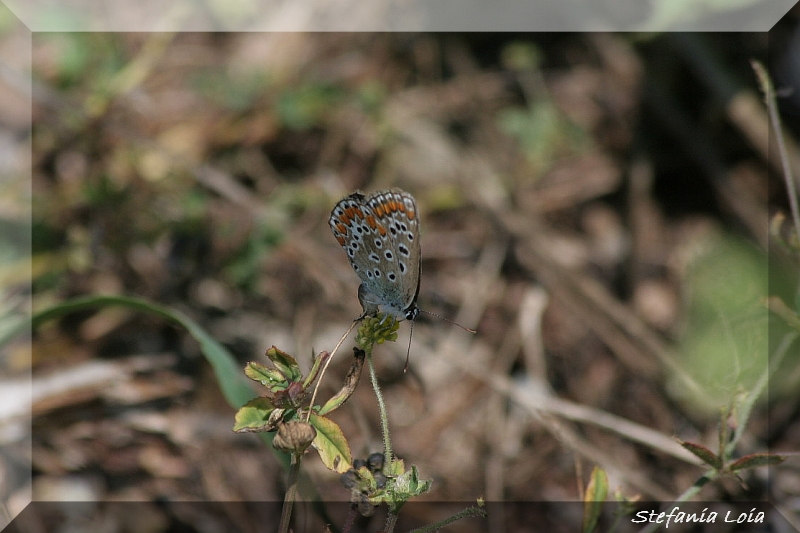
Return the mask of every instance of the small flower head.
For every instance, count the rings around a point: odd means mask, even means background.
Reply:
[[[364,318],[356,336],[356,343],[365,351],[370,352],[375,344],[381,344],[386,341],[395,341],[397,338],[397,332],[399,328],[399,322],[392,316],[380,313],[373,317],[368,317]]]

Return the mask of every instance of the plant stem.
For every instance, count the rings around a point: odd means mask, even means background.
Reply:
[[[752,61],[751,64],[757,76],[761,90],[763,94],[771,124],[776,138],[776,142],[781,162],[794,224],[796,233],[800,236],[800,210],[795,182],[792,175],[778,112],[774,88],[772,81],[767,72],[766,68],[758,61]]]
[[[702,488],[706,484],[719,476],[717,471],[712,469],[708,471],[702,476],[690,487],[679,496],[673,503],[675,504],[688,501],[696,495]],[[663,526],[657,522],[650,522],[648,526],[641,530],[640,533],[653,533]]]
[[[327,369],[339,348],[358,322],[354,321],[338,342],[330,354],[328,359],[322,368],[314,388],[309,406],[309,410],[306,418],[306,422],[310,421],[310,416],[314,408],[314,402],[316,398],[318,390]]]
[[[773,129],[779,154],[785,182],[796,235],[800,238],[800,206],[798,206],[798,198],[795,180],[790,167],[785,141],[778,112],[774,86],[766,68],[759,61],[752,61],[751,65],[755,72],[766,104],[770,123]],[[800,282],[795,293],[796,299],[800,299]]]
[[[408,533],[433,533],[437,532],[447,525],[467,517],[478,517],[487,518],[487,512],[483,507],[471,506],[448,518],[421,528],[415,529]]]
[[[388,422],[388,416],[385,403],[381,392],[374,364],[371,349],[367,354],[371,382],[377,398],[379,409],[384,447],[384,456],[386,461],[392,461],[393,457]]]
[[[782,362],[784,357],[788,352],[790,347],[798,337],[798,333],[792,332],[786,334],[767,365],[767,367],[762,374],[750,393],[742,403],[740,407],[740,412],[737,422],[737,427],[731,440],[726,447],[727,455],[729,456],[742,436],[750,416],[753,406],[766,388],[770,376],[776,373]]]
[[[390,511],[387,516],[387,517],[384,529],[385,533],[393,533],[395,527],[398,519],[399,515]]]
[[[291,458],[291,463],[288,474],[287,489],[285,495],[278,532],[281,533],[288,533],[290,524],[292,510],[296,492],[301,455],[293,452]]]

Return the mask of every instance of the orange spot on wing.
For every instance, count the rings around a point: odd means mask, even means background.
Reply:
[[[336,226],[338,231],[342,234],[344,235],[347,234],[347,226],[341,223]]]
[[[387,233],[386,229],[381,225],[379,225],[377,229],[381,235],[381,236],[385,236]]]
[[[375,219],[372,215],[367,215],[366,220],[369,226],[373,229],[375,229],[377,225],[377,223]]]
[[[337,236],[337,240],[341,246],[345,246],[346,240],[347,239],[343,236],[339,236],[338,238]]]
[[[409,219],[410,220],[414,220],[415,216],[415,213],[413,209],[407,209],[406,212],[407,216]]]

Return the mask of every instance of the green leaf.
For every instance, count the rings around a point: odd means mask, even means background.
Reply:
[[[246,376],[251,379],[258,382],[274,391],[277,390],[285,390],[289,383],[284,375],[276,369],[273,369],[259,363],[250,361],[252,362],[248,362],[244,370]]]
[[[357,470],[358,476],[361,481],[360,485],[366,492],[370,493],[374,493],[377,489],[377,483],[372,472],[366,466],[362,466]]]
[[[380,494],[375,500],[379,502],[386,503],[391,513],[397,514],[406,502],[410,499],[425,493],[429,491],[431,487],[431,480],[420,480],[416,466],[412,464],[411,468],[396,478],[389,478],[389,482],[384,493]]]
[[[233,430],[236,432],[253,432],[268,431],[274,429],[274,425],[270,422],[270,417],[275,410],[275,407],[269,398],[260,397],[247,402],[244,406],[239,409],[235,416],[235,422]]]
[[[280,350],[273,345],[271,348],[267,350],[266,355],[282,375],[289,381],[297,381],[302,377],[302,373],[296,360],[290,355]]]
[[[211,365],[224,396],[232,407],[238,408],[248,402],[253,397],[253,391],[242,375],[240,365],[227,350],[194,321],[180,311],[138,298],[106,295],[94,295],[66,301],[35,314],[30,321],[33,329],[45,322],[78,311],[112,305],[117,305],[163,318],[176,322],[185,328],[199,344],[203,354]]]
[[[746,469],[779,464],[785,461],[786,457],[773,454],[763,453],[756,453],[754,454],[747,455],[730,464],[729,469],[733,472]]]
[[[390,463],[384,467],[384,472],[388,477],[395,478],[404,474],[405,472],[404,460],[396,458],[388,462]]]
[[[411,498],[429,491],[431,486],[431,480],[422,480],[419,478],[418,471],[415,465],[412,465],[410,470],[404,473],[395,480],[395,490],[398,495],[404,495],[406,501]]]
[[[345,403],[351,397],[359,383],[365,357],[365,351],[354,348],[354,360],[345,378],[341,389],[322,406],[318,411],[318,415],[324,415],[336,409]]]
[[[370,495],[370,502],[376,505],[383,503],[387,505],[391,513],[397,514],[406,502],[412,498],[428,492],[432,484],[431,480],[420,480],[415,464],[409,470],[404,471],[403,461],[398,459],[386,464],[383,472],[387,477],[387,484],[383,489],[377,490]]]
[[[45,322],[82,310],[117,305],[175,322],[184,327],[200,345],[201,351],[214,370],[215,376],[225,399],[236,410],[250,401],[255,393],[242,373],[240,365],[227,350],[194,321],[181,312],[143,299],[111,295],[92,295],[66,301],[37,313],[23,323],[18,324],[15,330],[6,333],[4,338],[0,339],[0,346],[28,328],[35,329]],[[286,469],[289,465],[287,454],[277,454],[278,459]],[[273,433],[263,433],[259,436],[271,445]]]
[[[694,415],[718,416],[720,405],[726,405],[740,390],[752,390],[763,375],[768,372],[769,356],[768,313],[762,304],[771,286],[767,257],[752,245],[732,236],[714,234],[698,242],[690,261],[686,262],[684,292],[688,295],[686,329],[678,345],[678,365],[670,370],[668,392]]]
[[[583,533],[592,533],[596,528],[602,511],[603,505],[607,497],[608,491],[608,479],[604,470],[595,466],[592,472],[591,477],[587,486],[584,498]]]
[[[718,470],[722,468],[723,464],[721,458],[704,446],[684,441],[679,441],[680,445],[702,460],[706,464]]]
[[[340,427],[333,421],[325,417],[311,414],[309,421],[317,431],[317,435],[312,444],[319,454],[325,466],[329,469],[340,474],[345,472],[352,467],[352,457],[349,445]]]
[[[303,383],[303,389],[307,389],[316,378],[321,368],[322,364],[330,357],[330,353],[327,351],[322,351],[317,357],[313,359],[312,367],[308,374]]]

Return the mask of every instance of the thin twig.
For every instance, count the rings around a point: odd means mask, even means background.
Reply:
[[[768,111],[771,125],[774,131],[783,173],[788,195],[796,233],[800,236],[800,206],[798,206],[798,200],[796,187],[790,167],[788,155],[784,138],[782,134],[780,119],[777,109],[776,98],[773,85],[765,67],[758,61],[752,60],[751,64],[757,76],[764,98]]]
[[[330,354],[322,369],[315,385],[309,406],[308,412],[306,416],[306,422],[309,422],[311,413],[313,409],[315,399],[324,375],[334,356],[352,330],[358,322],[354,321],[338,342]]]
[[[576,422],[587,423],[610,431],[691,464],[699,464],[696,457],[676,444],[673,438],[652,429],[604,411],[559,398],[545,392],[538,394],[532,394],[518,386],[508,377],[495,374],[487,375],[481,369],[459,357],[452,356],[449,352],[444,352],[446,356],[457,368],[489,386],[496,392],[512,400],[532,414],[536,412],[547,413]]]

